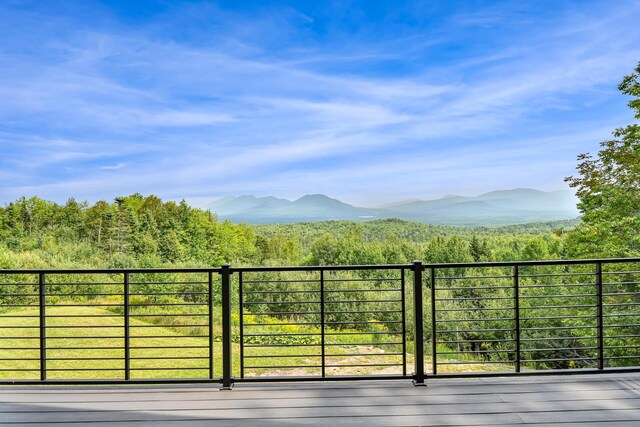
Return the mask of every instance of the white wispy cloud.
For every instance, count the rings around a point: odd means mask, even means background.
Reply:
[[[121,162],[111,165],[105,165],[100,167],[101,170],[107,170],[105,171],[112,170],[118,170],[123,168],[127,165],[125,163]]]

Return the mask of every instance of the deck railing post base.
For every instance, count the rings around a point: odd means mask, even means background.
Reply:
[[[226,390],[232,390],[234,386],[233,377],[229,380],[232,381],[227,385],[226,385],[223,383],[220,388],[221,391]]]

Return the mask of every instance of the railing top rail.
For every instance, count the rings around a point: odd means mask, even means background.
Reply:
[[[462,268],[485,267],[503,267],[526,266],[565,265],[580,265],[602,263],[602,264],[611,263],[640,262],[640,258],[604,258],[600,259],[558,260],[513,261],[483,262],[447,263],[422,263],[421,265],[424,269],[431,268]],[[346,265],[324,266],[275,266],[253,267],[231,267],[232,271],[254,272],[265,271],[287,271],[352,270],[408,269],[413,269],[415,264],[381,264],[377,265]]]
[[[454,263],[447,263],[421,264],[426,268],[462,268],[485,267],[503,267],[526,266],[566,265],[580,265],[601,263],[603,264],[635,262],[640,262],[640,258],[602,258],[600,259],[547,260],[521,261],[480,262]]]
[[[216,267],[208,267],[204,268],[124,268],[102,269],[0,269],[0,274],[38,274],[42,273],[49,274],[109,274],[140,273],[197,273],[220,272],[222,268]]]
[[[282,271],[333,271],[356,270],[386,270],[409,269],[413,267],[413,264],[374,264],[370,265],[342,265],[320,266],[271,266],[249,267],[233,267],[230,269],[234,272],[259,272]]]
[[[435,268],[447,269],[452,268],[466,268],[532,266],[573,265],[603,264],[640,262],[640,257],[634,258],[610,258],[590,259],[556,260],[514,261],[483,262],[445,263],[421,263],[422,269]],[[135,273],[220,273],[223,269],[219,267],[204,267],[200,268],[125,268],[103,269],[0,269],[0,274],[112,274]],[[229,272],[260,272],[283,271],[334,271],[357,270],[383,270],[414,269],[416,264],[388,264],[354,265],[304,266],[250,266],[230,267]]]

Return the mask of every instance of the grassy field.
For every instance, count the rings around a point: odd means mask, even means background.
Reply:
[[[54,379],[104,378],[108,379],[124,378],[124,325],[122,316],[98,307],[61,307],[49,306],[47,312],[47,341],[47,378]],[[155,349],[131,349],[132,378],[149,378],[158,377],[177,378],[208,377],[208,348],[193,348],[208,346],[208,338],[180,334],[173,330],[151,324],[131,318],[131,335],[148,338],[131,338],[131,346],[150,347],[166,347]],[[0,337],[2,341],[0,349],[1,377],[5,379],[39,378],[39,351],[27,348],[38,347],[38,317],[12,317],[17,316],[38,316],[36,308],[0,315]],[[18,347],[26,350],[8,350],[7,347]],[[183,360],[171,359],[176,357],[190,357]],[[216,348],[216,355],[220,358],[220,349]],[[5,339],[13,336],[21,336],[16,339]]]
[[[118,379],[124,377],[124,321],[121,315],[97,306],[65,307],[47,306],[47,379]],[[209,378],[208,349],[209,340],[206,335],[208,327],[192,327],[184,325],[206,323],[204,317],[172,318],[174,325],[162,326],[132,317],[130,321],[131,378]],[[38,311],[36,307],[23,310],[0,314],[0,379],[40,379]],[[370,336],[371,345],[367,345],[367,339],[360,336],[357,340],[366,345],[352,345],[355,338],[341,335],[327,341],[338,345],[328,347],[326,361],[328,375],[346,375],[380,373],[397,374],[402,372],[401,366],[343,366],[376,364],[391,365],[403,362],[399,349],[376,345]],[[246,348],[245,353],[247,366],[263,366],[267,368],[245,369],[245,376],[302,375],[320,375],[320,352],[319,347],[294,346],[286,347]],[[214,377],[221,377],[221,343],[214,342]],[[234,342],[232,350],[234,363],[233,375],[240,376],[240,345]],[[296,366],[296,368],[283,368],[283,366]],[[152,318],[158,322],[163,318]],[[138,348],[134,347],[159,347],[155,348]]]

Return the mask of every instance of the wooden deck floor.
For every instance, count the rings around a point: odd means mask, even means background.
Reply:
[[[558,377],[535,377],[447,380],[428,380],[429,387],[414,387],[407,381],[281,384],[238,384],[233,391],[220,391],[214,386],[38,386],[34,387],[14,386],[0,387],[0,425],[28,425],[77,424],[164,426],[237,425],[260,426],[328,425],[332,426],[355,425],[557,425],[640,425],[640,375],[609,375]]]

